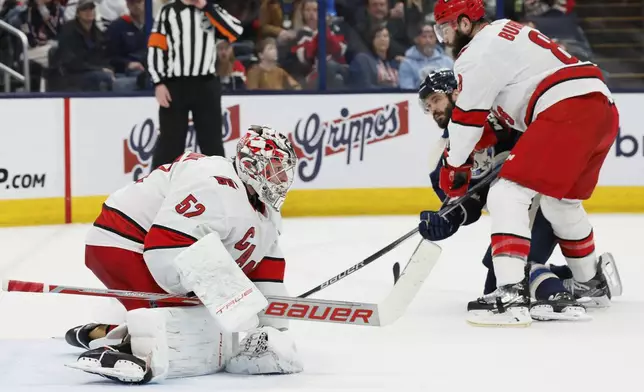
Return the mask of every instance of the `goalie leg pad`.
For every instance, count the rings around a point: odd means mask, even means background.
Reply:
[[[232,354],[232,336],[220,330],[206,308],[200,307],[175,307],[148,309],[138,309],[127,313],[127,323],[131,341],[132,353],[138,357],[146,359],[152,372],[154,382],[169,378],[197,376],[216,373],[224,368],[227,360]]]
[[[211,233],[194,243],[175,258],[174,264],[179,274],[181,285],[189,291],[194,292],[211,314],[222,331],[231,332],[237,332],[249,329],[247,322],[268,305],[268,301],[259,290],[248,278],[235,262],[222,243],[217,233]]]
[[[287,333],[268,326],[257,329],[251,332],[244,338],[240,344],[240,351],[233,356],[226,367],[226,372],[237,374],[283,374],[298,373],[302,371],[303,367],[294,342]]]

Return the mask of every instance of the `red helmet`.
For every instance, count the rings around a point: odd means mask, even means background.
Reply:
[[[485,9],[483,0],[437,0],[434,10],[434,15],[436,24],[440,24],[457,21],[458,17],[462,15],[467,16],[470,20],[475,21],[479,20],[485,16]]]

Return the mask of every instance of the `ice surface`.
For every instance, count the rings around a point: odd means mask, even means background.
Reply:
[[[485,216],[478,224],[461,229],[454,237],[442,242],[443,255],[408,311],[395,325],[383,328],[332,325],[320,323],[292,322],[291,327],[305,365],[305,373],[288,376],[237,376],[221,374],[144,386],[145,390],[186,391],[387,391],[495,392],[514,391],[644,391],[641,381],[644,351],[644,285],[638,282],[644,275],[644,264],[641,256],[644,215],[596,215],[592,218],[598,252],[610,251],[614,254],[624,282],[624,295],[615,300],[612,309],[591,312],[595,320],[583,323],[561,322],[535,323],[528,329],[475,328],[464,322],[466,303],[480,295],[486,270],[480,262],[489,241],[489,219]],[[60,338],[68,328],[116,311],[109,299],[47,294],[0,293],[0,391],[105,391],[110,392],[126,388],[95,376],[64,367],[65,363],[73,362],[79,351],[67,346]],[[287,284],[292,295],[298,295],[375,252],[414,227],[416,216],[398,217],[285,219],[282,246],[288,262]],[[21,279],[71,285],[103,286],[83,265],[85,225],[0,229],[0,278]],[[318,293],[316,297],[376,302],[386,294],[393,282],[391,267],[395,261],[405,262],[419,239],[415,237],[389,255],[348,278]],[[565,262],[558,251],[552,260],[556,265]]]

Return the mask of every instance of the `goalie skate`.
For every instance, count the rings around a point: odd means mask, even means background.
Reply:
[[[80,355],[76,363],[64,365],[71,368],[102,376],[106,378],[128,384],[141,384],[149,382],[152,377],[152,373],[146,362],[130,353],[129,342],[113,347],[107,346],[88,351]]]
[[[546,301],[538,301],[534,302],[530,309],[530,314],[534,320],[543,321],[552,321],[556,320],[569,321],[588,321],[592,319],[589,315],[586,314],[586,310],[583,305],[578,303],[570,293],[564,292],[562,293],[558,293],[552,296]]]

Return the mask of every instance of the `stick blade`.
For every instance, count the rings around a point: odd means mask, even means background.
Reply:
[[[440,257],[442,250],[436,243],[422,239],[412,255],[409,262],[400,275],[390,294],[378,306],[381,326],[391,324],[403,315],[409,305],[413,300]]]

